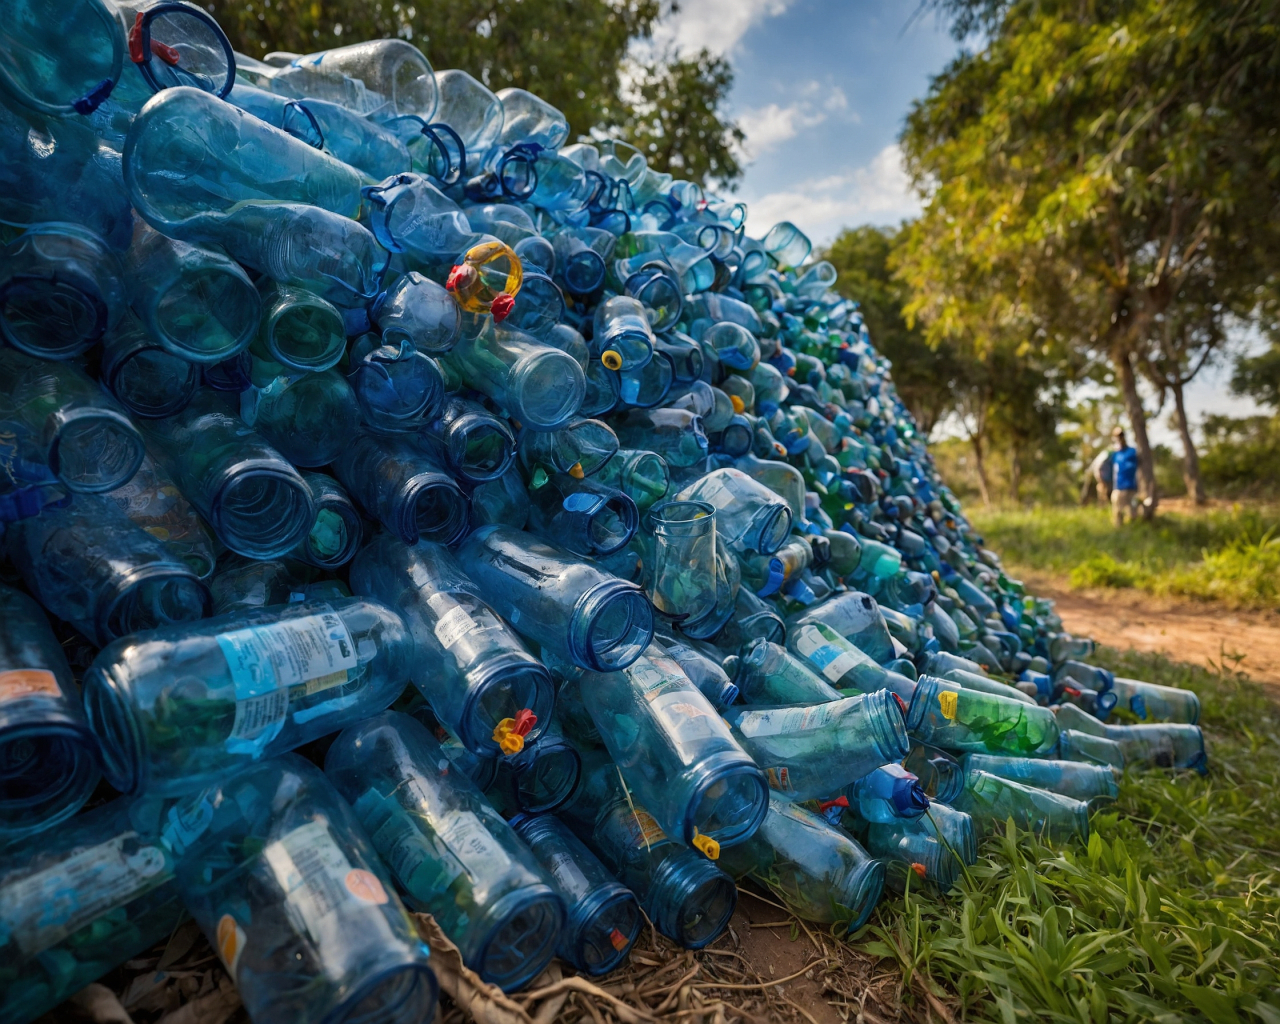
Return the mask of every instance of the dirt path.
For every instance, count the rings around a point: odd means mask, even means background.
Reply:
[[[1239,666],[1256,681],[1280,687],[1280,613],[1233,611],[1202,603],[1177,602],[1130,590],[1070,590],[1062,579],[1028,571],[1021,575],[1033,594],[1053,598],[1069,632],[1090,637],[1109,646],[1162,653],[1175,660],[1200,665],[1220,662],[1225,655],[1229,667],[1236,655],[1244,655]]]

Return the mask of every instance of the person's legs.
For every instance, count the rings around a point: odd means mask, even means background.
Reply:
[[[1133,506],[1137,491],[1130,489],[1125,490],[1115,489],[1111,493],[1112,519],[1114,526],[1123,525],[1127,511],[1130,522],[1135,518]]]

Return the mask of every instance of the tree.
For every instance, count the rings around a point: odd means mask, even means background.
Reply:
[[[997,326],[1023,320],[1031,337],[1107,358],[1115,370],[1140,457],[1145,512],[1153,515],[1156,501],[1153,457],[1137,380],[1160,333],[1160,317],[1179,315],[1180,296],[1214,277],[1237,313],[1249,313],[1252,289],[1274,250],[1280,141],[1268,119],[1280,69],[1275,0],[1094,0],[943,0],[935,5],[956,17],[957,31],[981,28],[988,38],[981,51],[963,54],[940,75],[909,117],[902,139],[909,170],[927,205],[903,251],[902,272],[914,291],[909,310],[924,317],[931,331],[982,338]],[[1223,266],[1236,276],[1222,282]]]
[[[224,28],[236,50],[258,59],[272,51],[304,53],[368,39],[399,37],[417,44],[436,69],[463,68],[495,91],[515,86],[535,93],[565,113],[574,138],[587,138],[593,130],[626,136],[630,125],[643,149],[652,141],[654,123],[664,130],[654,165],[693,180],[732,183],[742,174],[730,151],[742,134],[722,111],[733,78],[725,61],[704,53],[687,60],[672,52],[640,69],[641,106],[650,127],[642,130],[641,115],[626,94],[623,75],[632,41],[648,39],[658,19],[676,8],[665,0],[456,0],[446,3],[415,3],[405,0],[208,0],[208,9]]]
[[[1251,396],[1261,404],[1266,405],[1280,412],[1280,345],[1273,342],[1270,348],[1257,356],[1238,358],[1231,381],[1231,389],[1235,394]]]
[[[926,436],[956,407],[957,391],[968,369],[953,345],[943,342],[931,346],[918,326],[909,324],[902,314],[910,294],[904,284],[895,278],[889,262],[892,250],[907,229],[903,226],[895,230],[868,225],[843,231],[823,255],[840,272],[835,285],[836,292],[858,302],[872,339],[879,351],[891,361],[897,390]]]

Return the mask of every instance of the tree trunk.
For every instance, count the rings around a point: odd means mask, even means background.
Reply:
[[[1021,477],[1020,448],[1016,440],[1011,443],[1010,460],[1010,482],[1013,504],[1020,504],[1020,481]]]
[[[974,454],[978,477],[981,497],[985,507],[991,507],[990,490],[984,456],[982,434],[972,434],[970,439]]]
[[[1133,435],[1133,441],[1139,457],[1139,480],[1143,499],[1142,506],[1143,518],[1149,520],[1154,517],[1158,500],[1154,470],[1154,458],[1147,431],[1146,416],[1138,390],[1136,375],[1131,354],[1127,351],[1114,353],[1113,358],[1120,373],[1123,396]]]
[[[1184,402],[1184,382],[1178,377],[1170,385],[1175,401],[1175,415],[1183,449],[1183,476],[1188,496],[1192,499],[1195,505],[1200,506],[1206,504],[1206,496],[1201,478],[1198,454],[1190,430]]]

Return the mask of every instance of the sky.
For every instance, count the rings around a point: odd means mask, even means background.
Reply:
[[[746,132],[746,171],[735,197],[748,203],[748,233],[759,238],[777,221],[790,220],[802,229],[818,248],[830,243],[842,228],[864,224],[893,225],[920,212],[903,169],[897,139],[913,101],[926,93],[931,77],[942,71],[960,48],[933,14],[919,12],[919,0],[680,0],[680,13],[659,27],[655,41],[694,52],[704,46],[729,58],[736,75],[727,110]],[[1230,361],[1204,370],[1187,388],[1187,404],[1193,423],[1208,413],[1255,414],[1264,410],[1229,393]],[[1181,449],[1164,413],[1151,426],[1153,441]],[[1257,338],[1241,344],[1257,349]]]

